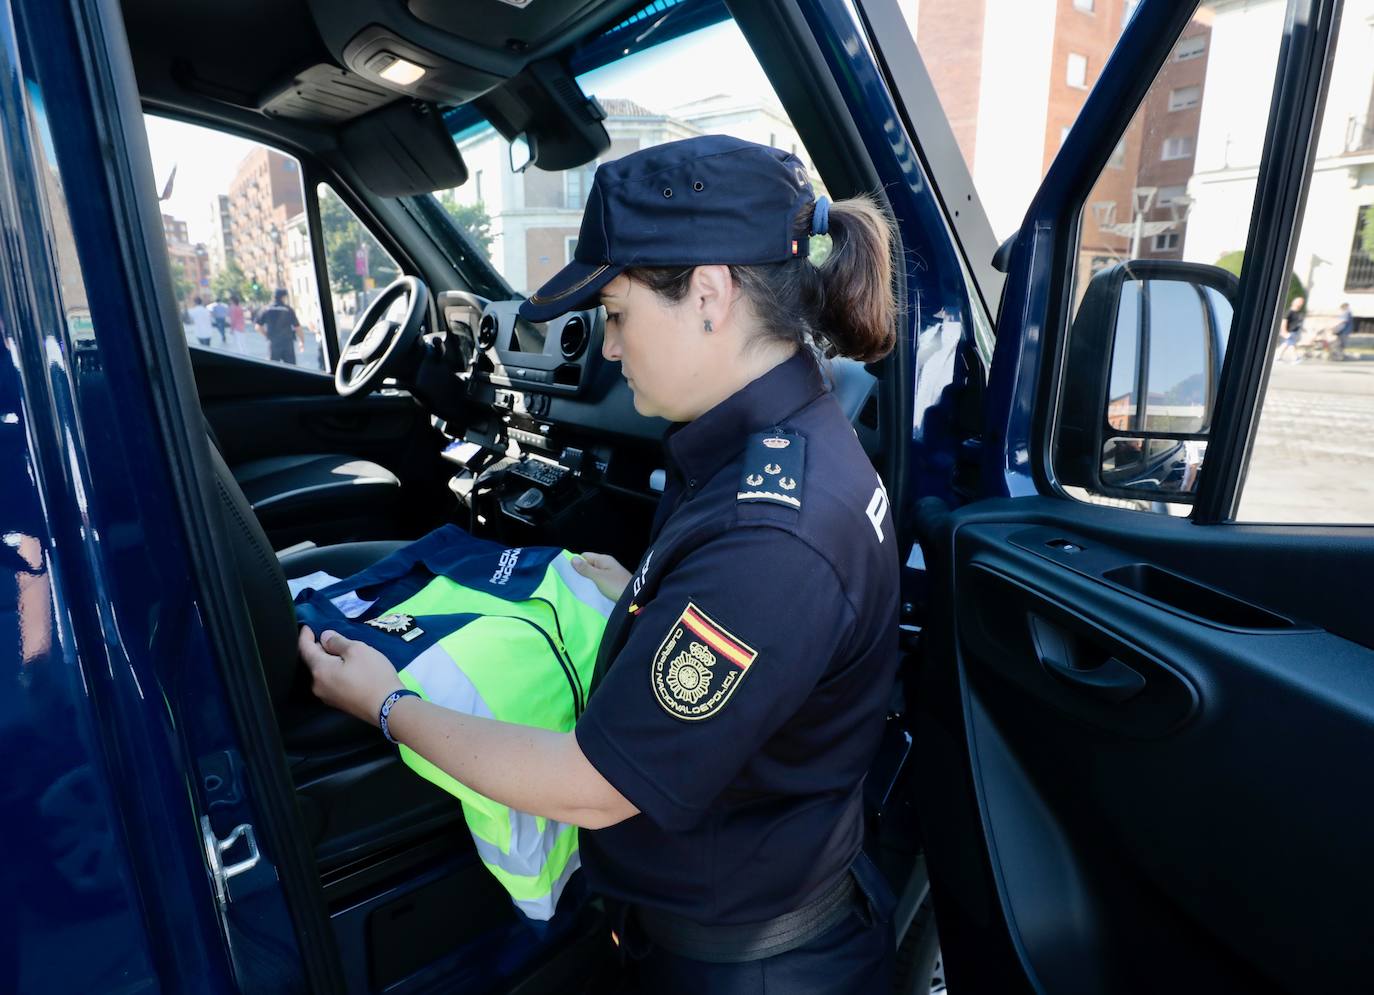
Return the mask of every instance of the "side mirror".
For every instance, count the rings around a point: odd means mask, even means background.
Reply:
[[[1054,464],[1060,482],[1106,496],[1192,503],[1207,442],[1229,334],[1238,281],[1233,274],[1214,266],[1170,261],[1137,260],[1104,268],[1092,277],[1075,318],[1068,343]]]
[[[510,141],[509,148],[510,167],[513,173],[519,174],[526,170],[536,157],[536,149],[534,136],[522,132]]]

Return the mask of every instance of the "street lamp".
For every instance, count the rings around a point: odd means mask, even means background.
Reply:
[[[1171,199],[1168,205],[1172,219],[1167,221],[1146,221],[1145,216],[1153,206],[1158,192],[1158,187],[1136,187],[1131,191],[1132,218],[1130,222],[1116,223],[1116,202],[1095,202],[1091,205],[1100,231],[1130,239],[1129,259],[1139,258],[1141,246],[1144,239],[1173,230],[1185,221],[1193,203],[1192,199],[1184,195]]]

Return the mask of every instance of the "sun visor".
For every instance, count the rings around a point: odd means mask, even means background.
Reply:
[[[555,59],[535,61],[504,84],[474,101],[475,106],[508,141],[523,134],[529,137],[533,164],[543,170],[552,171],[571,169],[591,161],[610,147],[610,138],[603,124],[606,114],[595,98],[585,95],[575,78]]]
[[[348,160],[366,186],[378,196],[408,196],[460,186],[469,178],[467,168],[454,142],[443,126],[440,112],[434,105],[410,101],[401,101],[358,118],[341,130],[340,141]]]

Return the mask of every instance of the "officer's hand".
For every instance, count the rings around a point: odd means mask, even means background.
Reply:
[[[574,569],[583,576],[592,580],[603,595],[613,601],[618,600],[631,578],[630,572],[611,555],[596,553],[585,553],[572,559]]]
[[[313,678],[312,691],[325,703],[376,726],[379,721],[378,712],[382,703],[390,693],[403,687],[391,662],[380,652],[364,643],[346,638],[330,630],[323,631],[318,643],[310,628],[303,625],[299,634],[298,645],[302,659],[310,670]]]

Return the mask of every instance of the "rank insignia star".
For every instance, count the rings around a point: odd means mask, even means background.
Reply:
[[[805,438],[798,434],[775,431],[752,436],[744,452],[737,498],[738,502],[766,502],[797,509],[801,507],[803,473],[805,466]]]

